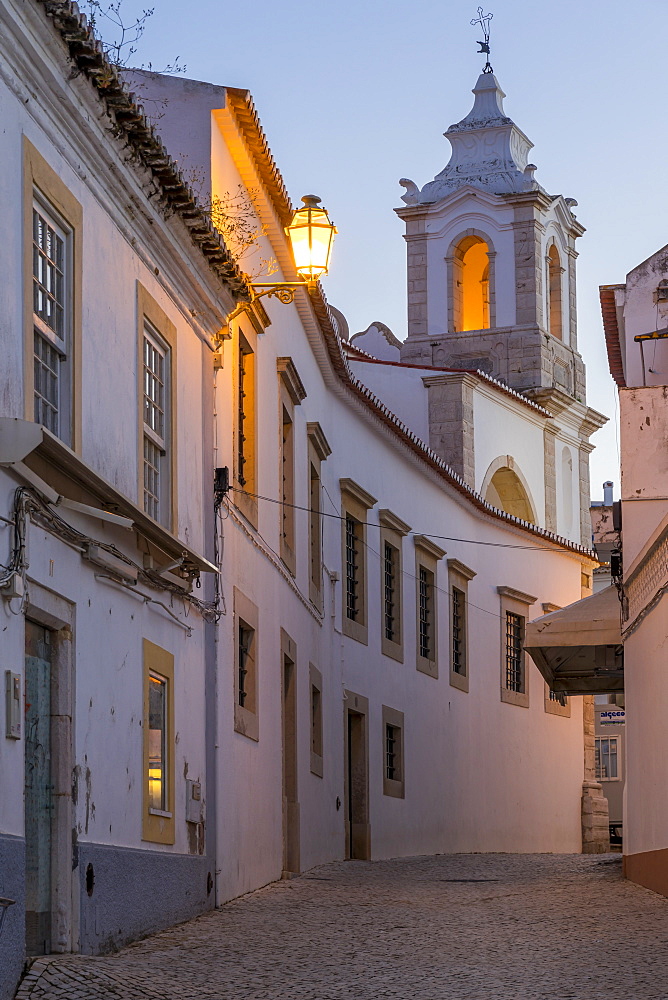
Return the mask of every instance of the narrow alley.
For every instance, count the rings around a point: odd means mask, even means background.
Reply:
[[[668,900],[621,878],[621,856],[496,855],[447,855],[374,862],[342,862],[322,866],[292,880],[272,884],[194,920],[105,957],[68,956],[37,959],[18,991],[16,1000],[224,1000],[375,1000],[379,998],[454,1000],[466,998],[502,1000],[665,1000],[668,996]]]

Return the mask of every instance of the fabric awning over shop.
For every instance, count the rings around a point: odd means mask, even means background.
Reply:
[[[610,586],[604,590],[558,611],[552,612],[527,624],[526,628],[525,649],[532,657],[552,691],[573,694],[590,694],[622,691],[624,686],[623,673],[623,650],[620,619],[620,603],[616,587]]]

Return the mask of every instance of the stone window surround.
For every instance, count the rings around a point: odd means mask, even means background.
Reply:
[[[508,612],[521,616],[523,620],[523,633],[529,617],[529,609],[536,602],[537,598],[508,586],[497,586],[497,592],[500,597],[500,638],[501,642],[500,671],[500,694],[501,702],[519,707],[529,708],[529,672],[527,658],[523,647],[524,641],[524,633],[522,637],[521,666],[523,681],[523,690],[518,692],[509,690],[506,686],[506,613]]]
[[[415,612],[416,634],[415,639],[416,669],[434,679],[438,679],[438,611],[439,607],[438,594],[438,562],[447,554],[444,550],[425,535],[415,535],[414,539],[415,553],[415,573],[416,599]],[[421,566],[433,574],[432,617],[432,656],[428,658],[421,656],[420,651],[419,620],[419,579]]]
[[[81,411],[82,270],[83,209],[54,170],[24,135],[23,140],[23,272],[24,332],[24,357],[31,360],[23,366],[25,420],[34,421],[34,367],[32,361],[34,352],[33,297],[33,206],[36,192],[50,205],[69,227],[71,244],[71,282],[69,291],[71,310],[69,358],[71,364],[70,391],[70,424],[68,445],[76,452],[80,452],[82,440]]]
[[[457,310],[455,306],[457,283],[465,251],[461,251],[461,244],[473,237],[484,242],[488,247],[489,271],[489,326],[485,329],[494,329],[496,325],[495,263],[496,251],[493,242],[488,234],[474,228],[469,228],[459,233],[451,242],[445,257],[447,290],[447,311],[448,333],[455,333],[468,332],[455,329],[457,318]]]
[[[321,463],[331,455],[332,451],[319,423],[315,421],[306,424],[308,446],[307,450],[309,490],[309,507],[311,506],[310,489],[311,465],[315,469],[320,485],[319,508],[321,508],[322,488],[322,482]],[[319,549],[317,553],[318,561],[314,574],[311,564],[312,546],[312,525],[313,515],[309,514],[309,544],[308,548],[309,558],[309,599],[322,615],[323,609],[322,564],[322,517],[320,517],[320,528]]]
[[[310,723],[311,729],[311,734],[310,769],[311,773],[321,778],[323,777],[324,769],[324,739],[323,722],[324,716],[322,703],[323,691],[322,673],[317,669],[313,663],[309,663],[309,689],[310,703],[309,707],[311,719]],[[313,749],[314,743],[314,721],[312,713],[312,700],[314,689],[319,693],[320,699],[319,715],[320,737],[320,754]]]
[[[373,496],[352,480],[348,478],[341,478],[339,482],[341,495],[342,515],[342,633],[368,646],[368,588],[367,527],[368,511],[378,502]],[[359,614],[357,620],[351,620],[346,613],[346,514],[351,514],[361,525],[359,600]]]
[[[259,681],[260,677],[259,666],[259,614],[257,606],[234,586],[233,590],[234,654],[234,728],[236,732],[256,742],[259,742]],[[239,624],[242,620],[254,633],[254,640],[253,657],[250,661],[250,668],[253,673],[252,681],[254,685],[254,706],[253,710],[239,704]]]
[[[468,584],[477,574],[458,559],[451,558],[447,560],[448,572],[448,602],[450,611],[449,618],[450,651],[449,662],[449,681],[450,685],[465,693],[469,691],[470,662],[469,651],[469,617]],[[464,641],[464,660],[465,670],[463,674],[455,671],[453,663],[452,606],[452,590],[453,586],[464,594],[464,624],[465,628]]]
[[[383,759],[383,794],[390,797],[403,799],[405,795],[405,767],[404,760],[405,756],[404,723],[404,713],[382,704],[382,745]],[[388,725],[392,726],[399,732],[397,751],[399,779],[388,778],[385,756],[386,752],[385,739]]]
[[[403,594],[403,538],[411,531],[410,526],[389,510],[384,508],[379,510],[380,538],[380,569],[381,645],[381,650],[383,654],[402,663],[404,659]],[[386,543],[392,545],[397,552],[397,558],[395,588],[395,620],[397,624],[398,639],[394,641],[387,638],[385,632],[384,603],[385,599],[384,554]]]
[[[143,773],[142,841],[170,845],[175,844],[175,730],[174,707],[174,655],[145,638],[143,642]],[[150,809],[148,795],[149,731],[148,721],[149,707],[149,679],[151,672],[165,679],[167,686],[167,733],[166,737],[167,803],[168,809],[164,814]]]

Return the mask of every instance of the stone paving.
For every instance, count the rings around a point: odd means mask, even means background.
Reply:
[[[106,957],[64,956],[37,960],[17,992],[17,1000],[294,1000],[538,1000],[668,1000],[668,900],[622,879],[620,855],[588,856],[448,855],[373,862],[342,862],[319,867],[298,878],[274,884],[232,902],[222,908]]]

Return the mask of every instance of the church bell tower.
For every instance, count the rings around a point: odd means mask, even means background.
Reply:
[[[397,213],[405,222],[408,259],[408,334],[401,355],[404,362],[460,369],[479,369],[543,403],[555,394],[585,403],[585,371],[577,346],[576,303],[576,240],[585,230],[573,213],[575,200],[548,194],[534,178],[536,167],[527,160],[533,144],[504,111],[502,89],[488,64],[474,87],[475,102],[469,114],[444,132],[453,149],[448,165],[421,189],[410,179],[399,182],[407,189]]]

